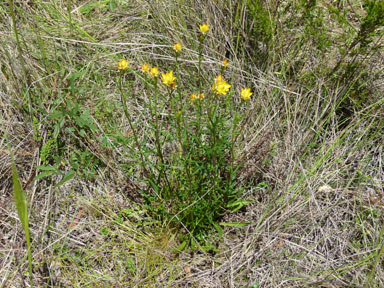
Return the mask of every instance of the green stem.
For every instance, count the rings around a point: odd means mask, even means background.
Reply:
[[[198,81],[199,87],[199,94],[202,93],[202,77],[201,73],[202,73],[201,67],[202,59],[203,59],[202,54],[203,46],[204,36],[200,36],[199,41],[198,54],[199,52],[198,59],[198,73],[199,79],[198,77],[199,83]]]
[[[176,81],[177,85],[176,85],[178,100],[178,105],[177,110],[181,110],[182,108],[182,97],[180,91],[179,82],[180,84],[179,78],[180,80],[180,73],[178,57],[178,53],[177,51],[175,55],[176,67],[175,66],[176,74]]]
[[[130,127],[131,131],[132,130],[135,143],[139,151],[141,163],[143,170],[147,175],[148,173],[148,171],[145,164],[144,157],[142,153],[141,145],[139,143],[137,136],[136,131],[133,125],[132,120],[128,112],[125,93],[123,93],[122,86],[122,73],[120,73],[120,75],[118,83],[118,88],[120,92],[123,109],[125,115],[128,120]]]
[[[158,103],[158,96],[160,92],[159,92],[157,84],[157,78],[155,78],[155,102],[153,106],[154,106],[152,114],[155,131],[155,141],[157,153],[158,158],[159,157],[161,164],[159,171],[158,184],[162,184],[160,182],[163,175],[164,175],[164,179],[168,188],[168,193],[172,193],[173,190],[168,178],[167,174],[165,170],[166,169],[165,160],[162,150],[162,146],[160,136],[160,130],[158,110],[157,111]],[[171,99],[171,90],[168,90],[169,95],[169,99]],[[169,197],[169,194],[165,196]]]

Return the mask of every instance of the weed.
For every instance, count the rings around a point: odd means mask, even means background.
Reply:
[[[152,142],[151,147],[139,141],[139,137],[134,133],[136,147],[139,152],[144,175],[148,187],[143,193],[147,206],[153,217],[180,228],[184,228],[186,232],[182,239],[193,245],[195,242],[204,243],[206,235],[223,215],[227,209],[232,209],[241,192],[236,186],[238,167],[235,163],[234,147],[242,129],[239,125],[246,114],[239,109],[251,98],[252,93],[250,88],[242,88],[241,97],[234,99],[234,92],[230,91],[231,85],[219,74],[213,81],[204,78],[202,74],[202,48],[210,26],[206,24],[200,25],[198,73],[199,85],[195,88],[181,86],[182,81],[174,75],[181,75],[178,65],[175,72],[161,73],[161,79],[157,67],[149,68],[148,64],[142,65],[139,72],[129,69],[129,62],[124,59],[118,63],[120,90],[123,107],[130,124],[132,131],[137,131],[131,115],[127,112],[127,100],[132,85],[126,77],[128,73],[140,79],[145,85],[150,100],[146,107],[147,121],[153,133],[146,142]],[[180,42],[174,45],[176,64],[179,55],[183,52]],[[161,119],[159,110],[166,111],[169,123],[165,124]],[[160,106],[159,99],[167,99],[165,106]],[[199,92],[190,94],[191,89]],[[125,86],[128,91],[124,91]]]

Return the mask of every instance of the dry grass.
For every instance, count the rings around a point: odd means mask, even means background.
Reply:
[[[7,2],[0,3],[0,136],[9,135],[19,172],[28,198],[34,265],[34,284],[38,287],[365,287],[370,272],[375,269],[374,277],[369,287],[384,287],[383,258],[373,267],[384,239],[380,232],[384,224],[383,112],[382,83],[377,79],[368,105],[354,112],[347,123],[340,124],[341,116],[336,113],[337,88],[325,96],[327,80],[320,77],[314,87],[301,87],[296,78],[288,79],[273,71],[274,66],[262,71],[248,63],[246,53],[237,53],[234,21],[236,13],[246,16],[246,8],[231,1],[140,1],[131,2],[119,1],[71,1],[73,26],[68,23],[66,2],[16,2],[18,28],[22,40],[23,60],[29,75],[24,74],[13,35]],[[211,253],[199,251],[177,251],[179,233],[154,219],[147,218],[137,188],[143,184],[126,171],[134,164],[129,149],[117,141],[111,146],[102,146],[99,136],[114,141],[113,135],[126,136],[131,143],[129,125],[122,115],[115,80],[115,64],[123,55],[137,65],[144,63],[166,67],[173,65],[171,45],[181,41],[186,48],[181,61],[184,70],[183,77],[193,87],[197,61],[196,26],[206,21],[214,28],[204,48],[204,68],[210,76],[218,73],[217,63],[230,55],[230,81],[252,86],[255,93],[238,151],[239,158],[246,162],[240,176],[245,188],[244,198],[253,201],[246,208],[227,216],[223,221],[252,223],[243,228],[225,227],[222,240],[217,235],[217,250]],[[65,151],[84,149],[100,163],[90,177],[76,177],[58,188],[54,185],[62,178],[56,175],[49,180],[31,180],[37,175],[36,166],[42,165],[41,150],[53,132],[52,122],[44,111],[29,113],[31,96],[49,113],[67,99],[79,99],[83,108],[89,108],[99,131],[82,139],[71,138],[71,133],[64,134]],[[5,139],[0,138],[0,287],[28,287],[26,246],[12,197],[11,162]],[[140,105],[146,98],[138,82],[131,107],[143,137],[150,131]],[[85,73],[71,83],[70,75],[80,71]],[[68,159],[64,159],[62,170],[70,170]],[[383,63],[380,53],[376,62]]]

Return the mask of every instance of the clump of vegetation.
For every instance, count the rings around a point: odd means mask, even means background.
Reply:
[[[246,103],[253,94],[249,88],[243,88],[239,95],[224,78],[228,62],[226,58],[219,64],[221,73],[212,80],[212,76],[202,70],[201,64],[204,59],[202,52],[204,41],[209,31],[209,24],[201,24],[199,31],[198,71],[196,76],[198,80],[197,87],[180,80],[183,70],[178,60],[183,54],[184,48],[180,42],[173,45],[175,65],[171,71],[160,73],[159,68],[146,64],[140,65],[140,71],[130,68],[130,63],[124,59],[119,62],[117,68],[120,72],[118,81],[123,108],[133,134],[137,154],[147,186],[142,193],[148,208],[153,217],[185,231],[181,239],[195,247],[197,242],[205,245],[207,234],[214,227],[220,230],[218,221],[230,207],[236,207],[243,202],[238,202],[242,190],[238,186],[237,173],[239,167],[235,150],[245,122],[247,112]],[[127,98],[134,97],[131,93],[136,78],[143,82],[144,90],[140,93],[146,93],[149,102],[143,104],[144,114],[149,116],[143,120],[152,132],[139,141],[138,128],[133,123],[133,117],[129,112],[127,105]]]

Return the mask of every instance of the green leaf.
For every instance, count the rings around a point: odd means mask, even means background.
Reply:
[[[29,236],[27,208],[27,206],[24,192],[21,185],[16,167],[15,166],[14,161],[12,164],[12,178],[13,182],[14,198],[19,217],[24,229],[25,233],[25,234]]]
[[[70,74],[66,77],[68,81],[73,82],[73,81],[78,79],[80,78],[87,73],[87,70],[82,70],[84,71],[80,71]]]
[[[57,169],[56,167],[52,166],[37,166],[37,169],[45,171],[56,171]]]
[[[64,117],[65,116],[63,112],[55,110],[54,111],[50,113],[48,117],[54,120],[58,120]]]
[[[17,170],[12,152],[8,139],[7,134],[6,137],[7,140],[11,158],[12,162],[12,176],[14,195],[14,199],[18,214],[20,220],[24,229],[27,246],[27,250],[28,264],[31,287],[33,287],[33,272],[32,261],[31,244],[29,230],[29,225],[27,208],[27,204],[25,194],[23,190]]]
[[[239,200],[228,204],[227,206],[230,208],[234,208],[230,211],[232,212],[235,212],[239,210],[243,207],[251,203],[252,203],[252,201],[246,200]]]
[[[60,128],[58,124],[55,125],[53,136],[55,140],[59,134],[60,130]]]
[[[192,250],[195,250],[197,247],[196,240],[195,242],[194,238],[191,238],[190,241],[190,245]]]
[[[248,225],[252,223],[250,222],[221,222],[218,224],[222,226],[233,227],[243,227]]]
[[[184,241],[175,249],[178,251],[183,251],[186,246],[187,242],[188,241]]]
[[[61,118],[55,126],[54,131],[53,138],[55,139],[57,138],[59,134],[61,129],[63,126],[65,122],[65,118]]]
[[[217,231],[218,232],[220,237],[223,237],[223,229],[216,223],[212,223],[214,227]]]
[[[49,176],[56,174],[56,171],[51,171],[53,170],[49,171],[43,172],[38,175],[35,177],[34,177],[33,181],[36,181]]]
[[[84,129],[80,129],[80,130],[79,134],[83,137],[85,137],[86,133]]]
[[[70,180],[75,176],[75,172],[74,170],[70,170],[70,172],[69,170],[65,176],[64,176],[60,182],[55,185],[57,187],[62,185],[66,182]]]

